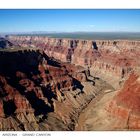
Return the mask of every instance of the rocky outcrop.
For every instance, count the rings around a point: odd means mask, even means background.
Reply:
[[[29,49],[31,50],[22,49],[24,50],[1,51],[0,54],[0,130],[63,130],[73,130],[76,121],[79,114],[86,105],[97,95],[94,94],[98,94],[94,85],[94,81],[86,69],[80,66],[75,66],[71,64],[61,63],[53,59],[48,57],[43,51]],[[87,92],[88,88],[92,91]],[[58,126],[55,125],[58,124]]]
[[[0,49],[2,49],[9,48],[14,46],[15,45],[8,40],[8,39],[0,37]]]
[[[128,79],[125,83],[123,87],[113,99],[107,106],[107,111],[112,117],[116,117],[121,122],[123,122],[123,126],[122,127],[123,129],[138,130],[140,129],[140,104],[139,106],[140,101],[139,97],[140,91],[140,84],[139,75],[135,73],[132,73]],[[120,126],[118,125],[117,127],[119,128]]]

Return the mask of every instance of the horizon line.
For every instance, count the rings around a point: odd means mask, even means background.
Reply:
[[[41,34],[39,33],[43,34],[48,33],[53,33],[51,34],[56,33],[140,33],[140,31],[19,31],[15,32],[0,32],[0,34]]]

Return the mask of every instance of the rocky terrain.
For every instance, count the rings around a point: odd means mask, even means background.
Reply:
[[[106,81],[110,81],[110,80],[113,74],[114,77],[114,83],[113,85],[116,89],[119,85],[118,81],[119,81],[128,76],[131,70],[140,66],[140,62],[136,60],[140,59],[140,41],[126,40],[97,40],[93,41],[91,40],[71,39],[67,39],[51,38],[43,36],[10,36],[9,39],[17,43],[21,46],[25,47],[29,46],[33,48],[36,47],[40,49],[43,49],[46,54],[50,57],[53,57],[63,62],[66,62],[85,67],[88,67],[97,75],[101,77]]]
[[[126,40],[94,40],[96,41],[89,40],[52,38],[41,36],[9,36],[7,39],[0,41],[1,48],[0,53],[0,130],[130,130],[139,130],[140,128],[139,102],[140,86],[139,81],[140,53],[140,41]],[[5,46],[9,46],[10,41],[10,47],[2,47]]]
[[[119,122],[124,122],[121,125],[122,130],[123,129],[138,130],[140,129],[140,96],[139,98],[140,90],[140,78],[138,74],[134,73],[132,73],[126,81],[123,87],[113,98],[107,106],[106,108],[108,112],[109,112],[112,117],[116,117]],[[118,128],[117,124],[115,127],[118,129]],[[120,130],[120,125],[119,128]]]
[[[123,87],[118,91],[112,91],[99,98],[95,103],[94,99],[88,106],[80,115],[78,122],[75,128],[75,130],[140,130],[140,109],[139,103],[140,101],[139,95],[140,93],[140,88],[139,75],[137,74],[132,73],[126,81]]]
[[[74,130],[74,125],[80,112],[98,93],[98,89],[95,85],[94,78],[89,75],[86,69],[79,66],[75,66],[71,64],[64,63],[60,63],[53,59],[48,57],[46,54],[39,50],[26,49],[24,50],[0,51],[0,114],[0,130]],[[101,81],[97,80],[99,83]]]
[[[2,49],[11,48],[13,45],[10,41],[2,37],[0,37],[0,49]]]

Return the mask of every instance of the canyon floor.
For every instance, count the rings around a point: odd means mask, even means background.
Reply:
[[[75,127],[75,130],[80,131],[84,131],[101,130],[99,131],[106,130],[112,130],[113,128],[112,129],[113,119],[112,121],[110,117],[109,119],[109,115],[105,112],[104,108],[107,102],[111,100],[113,97],[115,93],[116,92],[109,89],[109,91],[108,91],[102,95],[98,97],[97,98],[97,99],[91,101],[87,107],[88,108],[85,108],[82,112],[79,117],[78,122]]]

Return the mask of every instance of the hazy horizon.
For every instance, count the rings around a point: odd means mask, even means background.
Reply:
[[[136,32],[132,31],[95,31],[97,32],[91,31],[31,31],[27,32],[26,30],[26,32],[22,32],[22,30],[20,33],[20,31],[18,32],[0,32],[0,34],[27,34],[25,33],[34,34],[38,33],[36,34],[40,33],[39,34],[41,33],[43,34],[50,33],[54,34],[57,33],[140,33],[140,31],[134,31]]]
[[[140,32],[140,25],[139,27],[140,19],[140,10],[136,9],[9,9],[0,9],[0,18],[2,19],[0,23],[0,33],[16,33],[37,32],[58,32],[56,33],[65,32]]]
[[[26,33],[22,33],[8,34],[2,34],[5,35],[11,35],[28,36],[46,36],[54,38],[65,38],[80,39],[99,40],[97,39],[102,40],[140,40],[140,32],[30,32]]]

